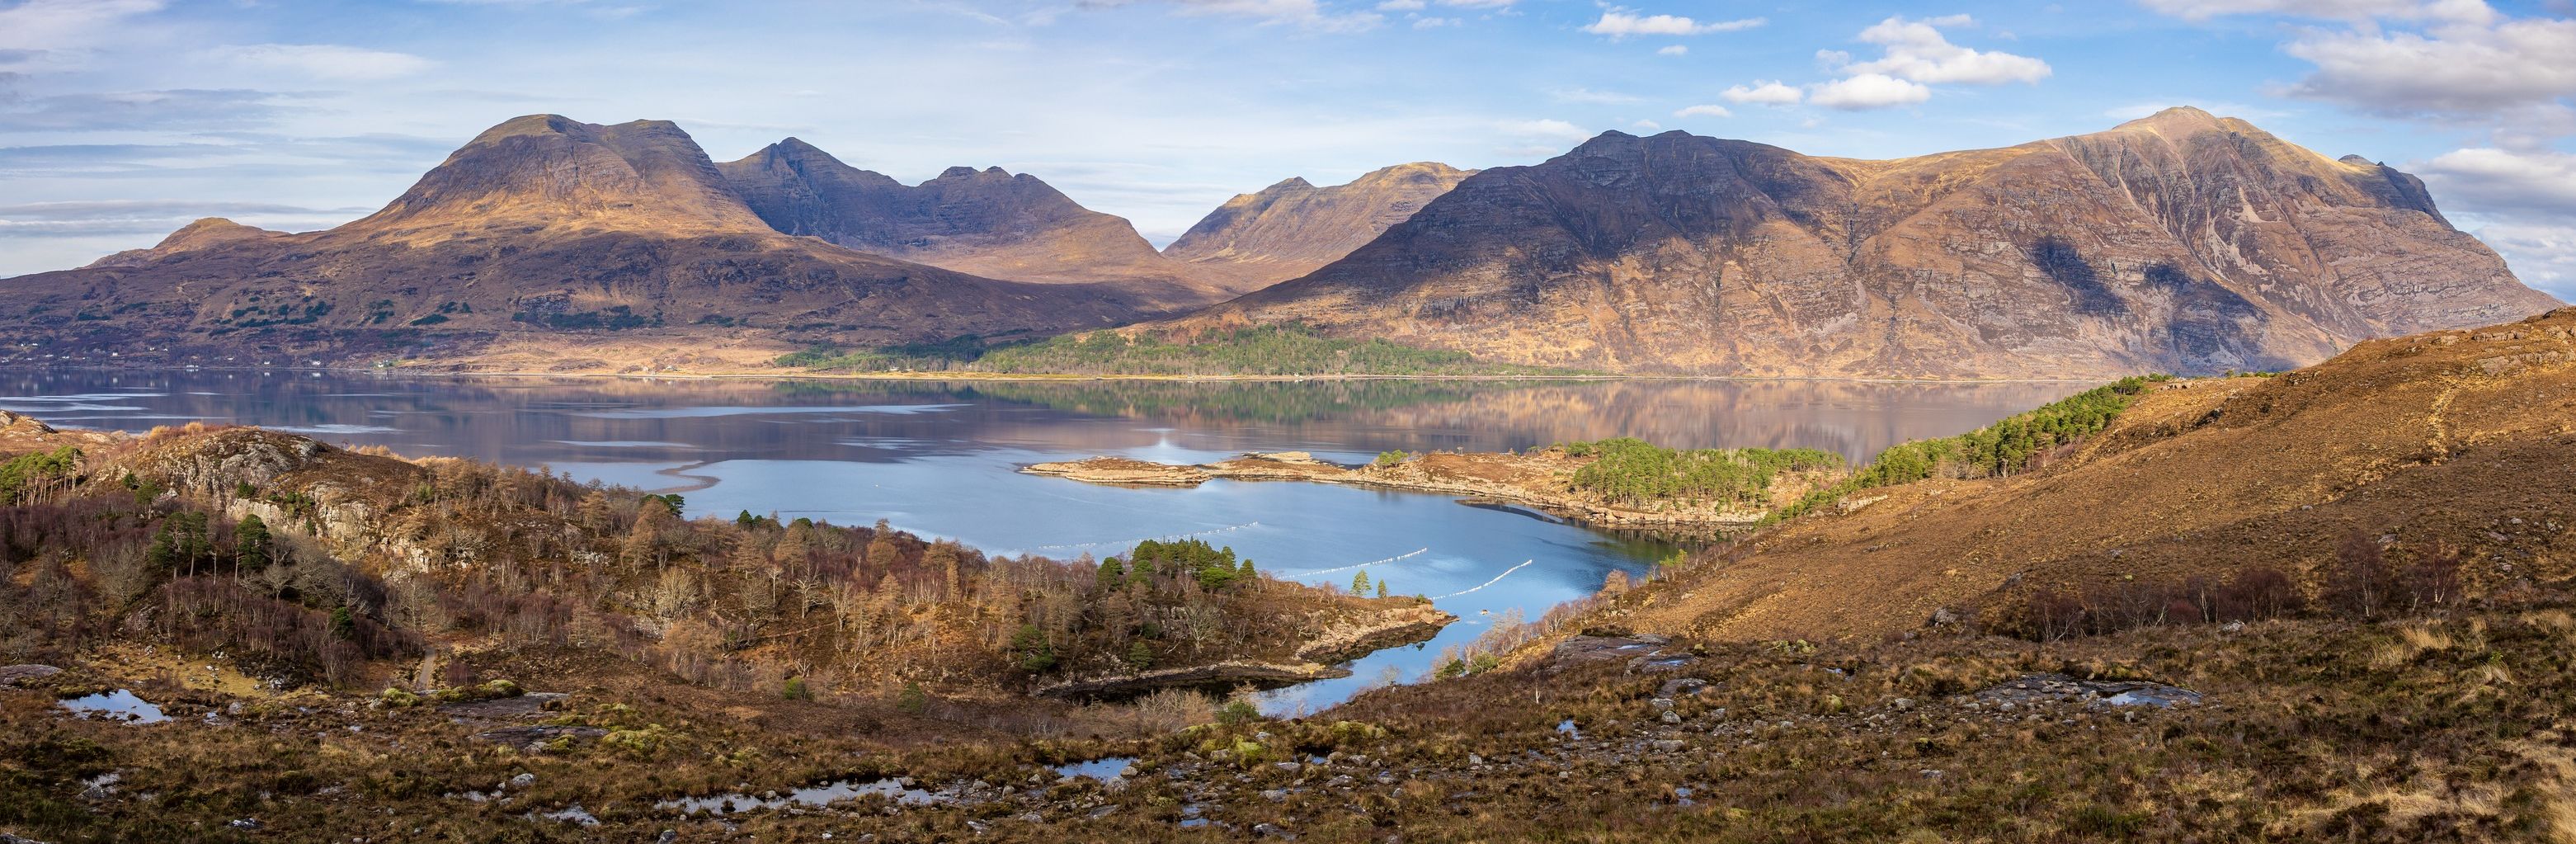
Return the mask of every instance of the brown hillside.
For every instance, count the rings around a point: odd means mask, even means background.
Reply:
[[[1378,169],[1346,184],[1319,188],[1302,178],[1291,178],[1256,193],[1236,196],[1204,218],[1162,252],[1217,277],[1234,279],[1239,290],[1254,290],[1306,274],[1348,255],[1406,219],[1474,173],[1436,162],[1419,162]]]
[[[2270,378],[2246,377],[2180,382],[2142,397],[2107,430],[2043,468],[2010,478],[1974,481],[1932,480],[1854,495],[1849,514],[1811,516],[1771,533],[1734,562],[1713,562],[1638,600],[1637,627],[1737,639],[1789,636],[1872,637],[1918,628],[1939,608],[2007,613],[2033,589],[2094,590],[2123,583],[2177,583],[2195,576],[2217,581],[2251,566],[2271,566],[2300,579],[2311,594],[2333,575],[2338,546],[2359,534],[2404,560],[2441,545],[2465,552],[2461,575],[2473,596],[2531,579],[2576,576],[2576,313],[2572,307],[2516,323],[2367,342],[2321,365]]]
[[[850,249],[992,278],[1035,283],[1105,285],[1160,310],[1173,311],[1215,303],[1253,288],[1200,280],[1197,269],[1162,256],[1123,218],[1087,209],[1032,174],[1012,174],[998,168],[955,167],[920,185],[906,185],[881,174],[853,167],[804,141],[790,137],[742,159],[715,165],[730,185],[769,226],[788,234],[818,238]]]
[[[1186,326],[1302,321],[1338,334],[1453,349],[1504,362],[1625,371],[1755,376],[2068,377],[2281,368],[2318,362],[2357,340],[2513,319],[2553,307],[2551,298],[2522,285],[2494,252],[2444,220],[2415,177],[2356,158],[2332,160],[2237,120],[2179,108],[2095,134],[1880,162],[1817,157],[1763,144],[1670,132],[1645,138],[1609,132],[1543,164],[1481,171],[1344,259],[1193,318]]]
[[[85,268],[1,280],[0,335],[75,357],[196,359],[240,355],[353,363],[391,357],[488,358],[518,369],[608,370],[669,349],[694,350],[740,368],[813,343],[870,344],[1096,327],[1128,321],[1155,310],[1128,293],[1091,284],[1035,284],[1001,281],[855,251],[775,231],[748,206],[689,137],[667,121],[601,126],[540,114],[507,121],[470,141],[379,212],[330,230],[293,234],[265,232],[216,220],[194,223],[152,249],[121,253]]]

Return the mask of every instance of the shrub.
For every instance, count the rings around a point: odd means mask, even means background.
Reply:
[[[1588,443],[1571,443],[1560,446],[1569,454],[1597,458],[1574,473],[1573,485],[1620,503],[1635,504],[1678,499],[1734,504],[1767,505],[1770,486],[1782,473],[1839,467],[1843,462],[1837,454],[1811,449],[1712,449],[1678,450],[1659,447],[1636,438],[1619,438]]]
[[[1238,726],[1260,719],[1259,711],[1248,699],[1238,696],[1228,701],[1217,709],[1216,716],[1219,723],[1228,726]]]

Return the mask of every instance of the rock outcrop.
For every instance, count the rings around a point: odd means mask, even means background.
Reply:
[[[1163,251],[1164,255],[1190,264],[1215,278],[1230,279],[1241,289],[1254,290],[1309,273],[1345,256],[1407,219],[1474,173],[1435,162],[1420,162],[1379,169],[1343,185],[1318,188],[1302,178],[1291,178],[1256,193],[1238,195],[1208,215]]]
[[[1182,328],[1300,320],[1338,334],[1460,350],[1498,361],[1626,371],[1758,376],[2093,377],[2156,371],[2272,370],[2316,362],[2361,339],[2505,320],[2550,308],[2551,298],[2522,285],[2490,249],[2448,224],[2414,177],[2357,159],[2331,160],[2238,121],[2184,107],[2095,134],[1883,162],[1813,157],[1768,145],[1671,133],[1644,138],[1610,132],[1543,164],[1475,174],[1369,244],[1324,268],[1180,322]]]

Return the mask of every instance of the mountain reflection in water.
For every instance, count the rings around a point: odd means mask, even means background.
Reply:
[[[1515,610],[1534,618],[1555,603],[1592,592],[1613,569],[1639,575],[1676,546],[1653,537],[1612,535],[1503,508],[1467,507],[1441,496],[1286,482],[1212,482],[1194,489],[1118,489],[1017,473],[1023,464],[1108,454],[1162,462],[1204,462],[1248,451],[1307,450],[1326,460],[1362,463],[1385,451],[1525,449],[1565,441],[1631,436],[1677,447],[1810,447],[1861,459],[1904,439],[1956,434],[2085,388],[2075,383],[1940,384],[1816,381],[1707,381],[907,382],[420,377],[363,373],[0,371],[0,406],[62,426],[137,431],[194,420],[269,426],[351,445],[383,445],[405,455],[463,457],[534,466],[643,489],[685,491],[690,515],[729,517],[742,510],[862,524],[883,520],[921,534],[956,538],[992,553],[1109,556],[1143,539],[1197,536],[1235,548],[1270,573],[1345,584],[1358,569],[1400,593],[1431,595],[1462,620],[1425,647],[1387,651],[1356,662],[1353,677],[1267,692],[1263,705],[1274,712],[1322,707],[1387,678],[1413,679],[1429,669],[1441,648],[1466,643]]]

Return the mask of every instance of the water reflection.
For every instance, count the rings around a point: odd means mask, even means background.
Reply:
[[[918,533],[959,539],[992,553],[1109,556],[1147,538],[1203,537],[1254,559],[1266,572],[1343,585],[1359,570],[1396,593],[1425,595],[1463,619],[1428,646],[1375,654],[1353,665],[1354,677],[1269,692],[1263,704],[1273,711],[1328,705],[1373,682],[1421,676],[1442,648],[1466,642],[1515,610],[1534,618],[1556,603],[1596,590],[1610,570],[1640,574],[1675,547],[1653,537],[1613,536],[1512,508],[1469,508],[1439,496],[1284,482],[1215,481],[1193,489],[1125,489],[1018,474],[1024,464],[1110,454],[1166,462],[1202,462],[1246,451],[1307,450],[1329,460],[1364,462],[1383,450],[1501,450],[1627,435],[1683,447],[1815,447],[1859,458],[1905,439],[1953,434],[2081,389],[2084,384],[1916,384],[1812,381],[1463,382],[1390,380],[1244,383],[1100,382],[958,383],[408,377],[371,374],[0,372],[0,404],[59,425],[134,430],[195,419],[288,428],[342,443],[384,445],[406,454],[459,456],[552,468],[583,479],[686,493],[690,515],[772,514],[865,524],[882,519]]]

